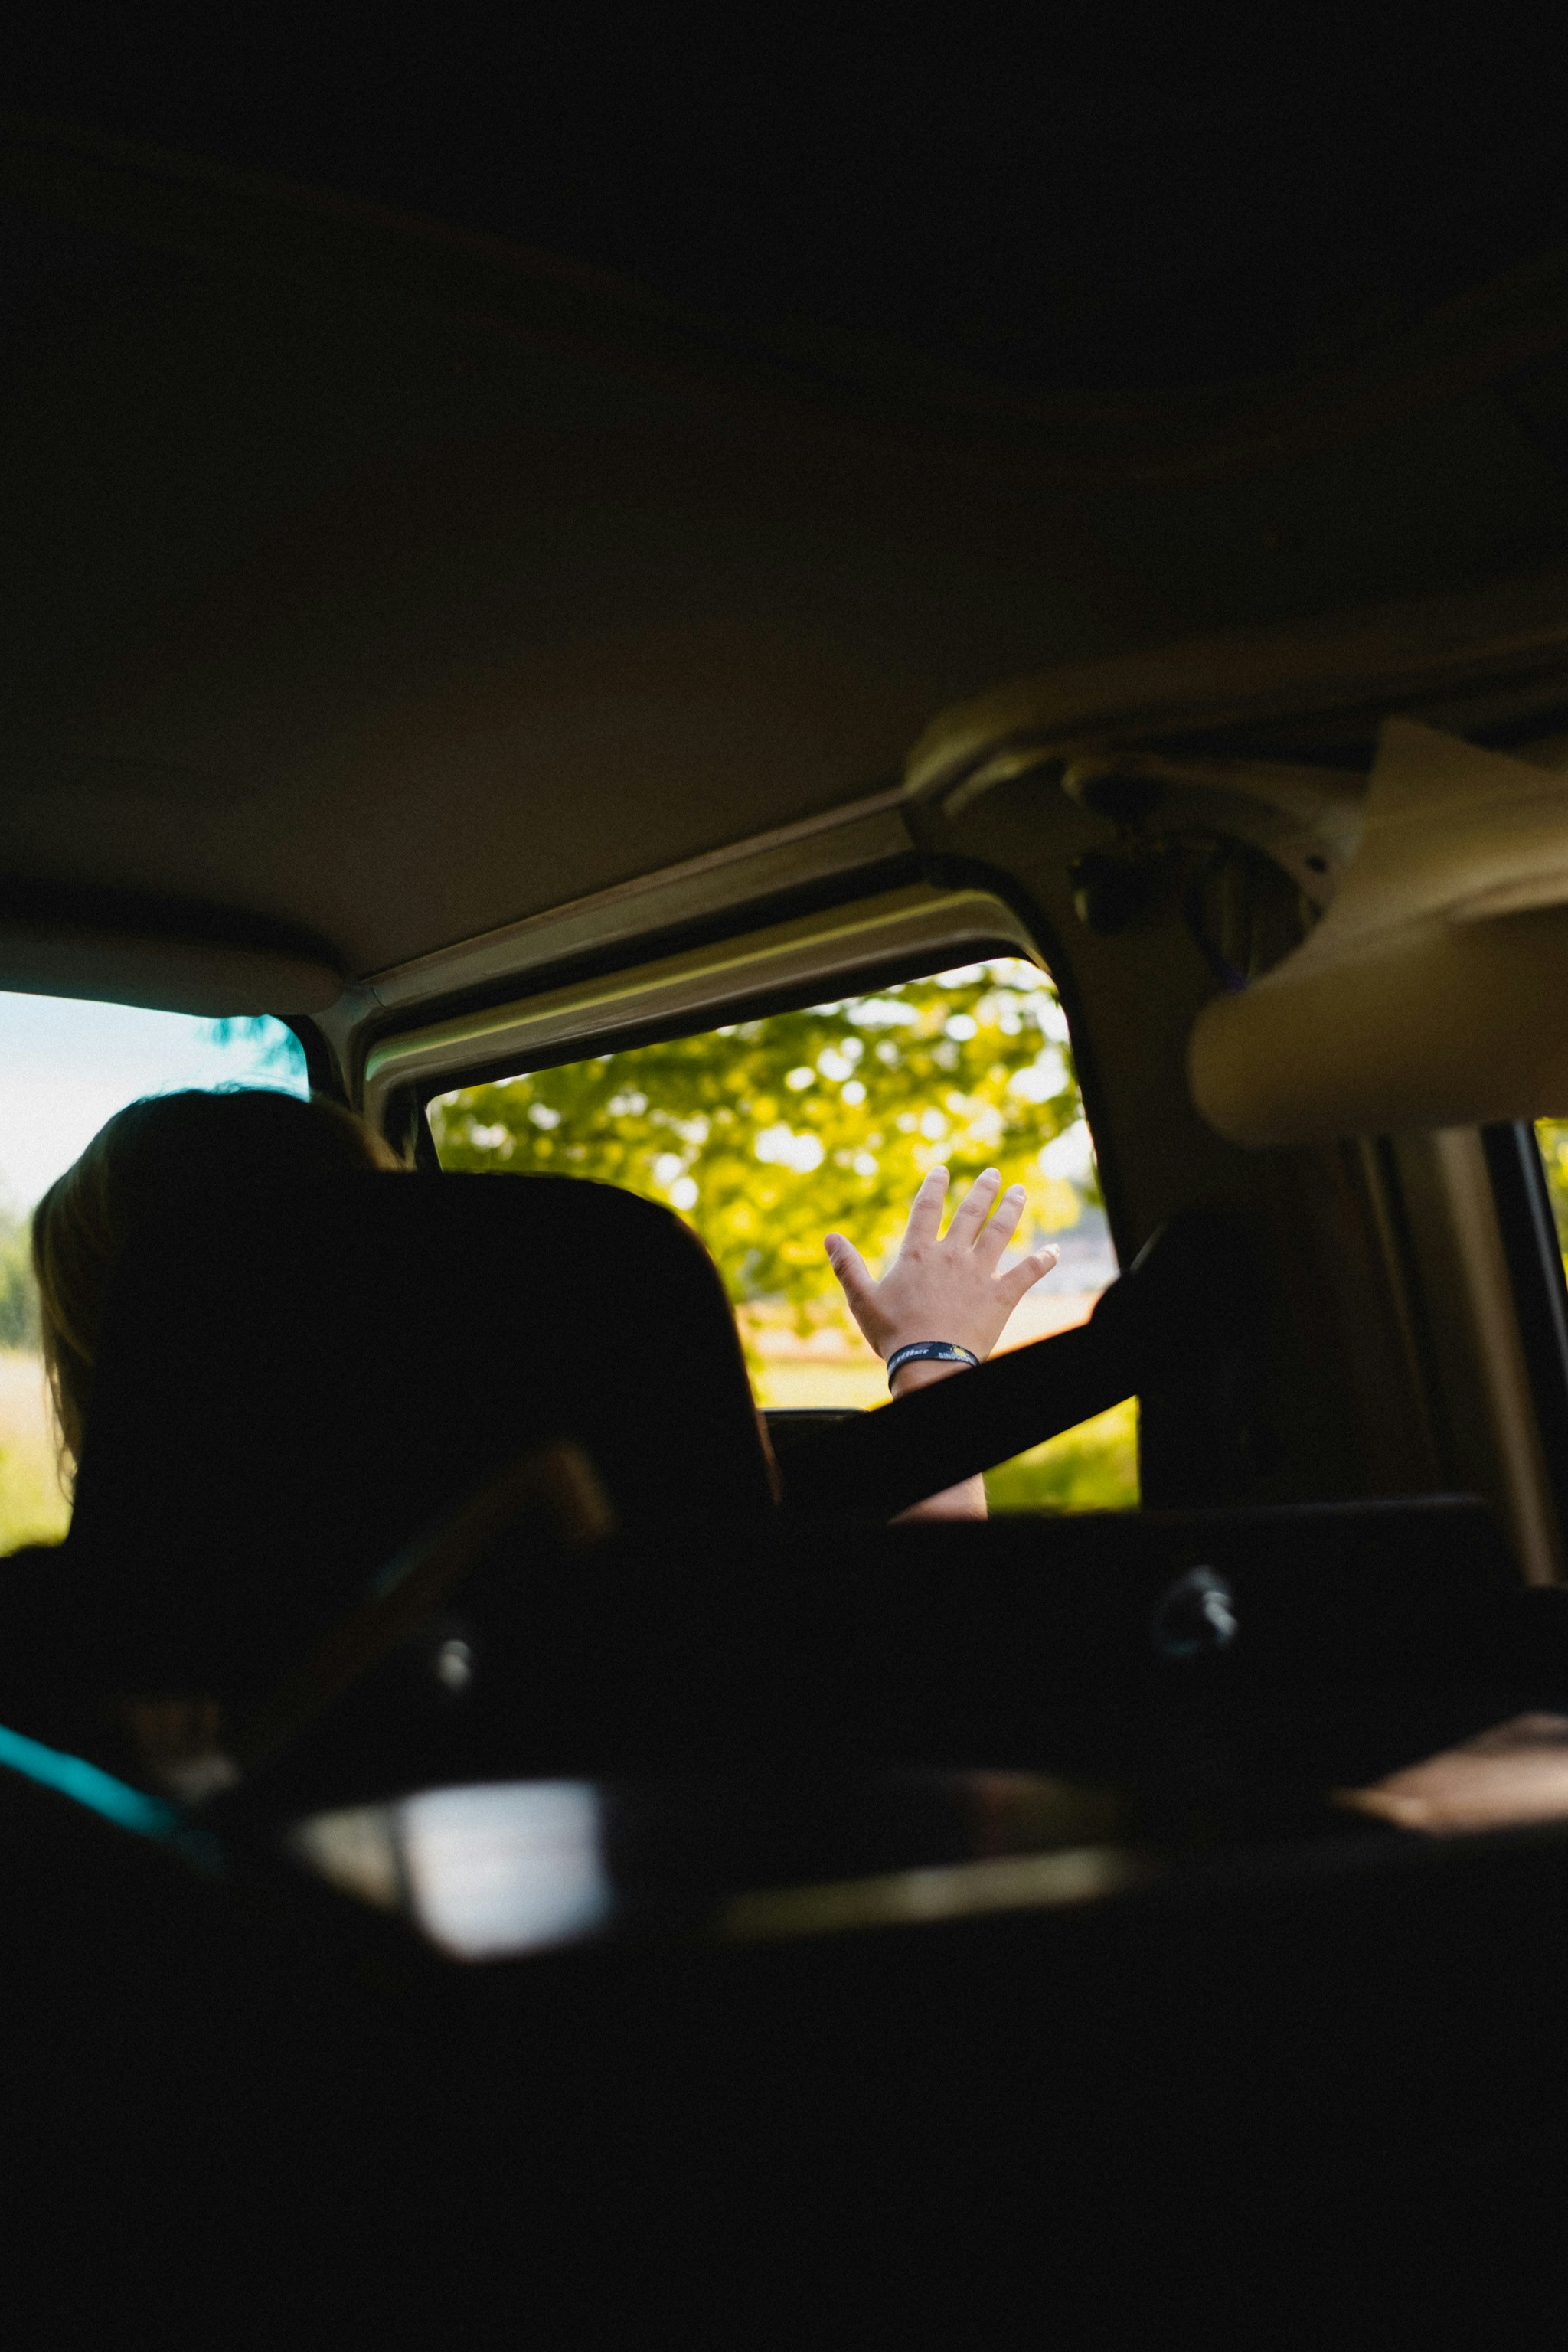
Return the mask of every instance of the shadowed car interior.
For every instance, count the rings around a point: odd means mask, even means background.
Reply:
[[[29,2339],[401,2346],[1499,2345],[1541,2341],[1564,2286],[1568,1736],[1568,222],[1553,76],[1526,53],[1174,58],[1152,16],[1122,60],[1006,43],[715,37],[687,73],[632,26],[464,27],[297,53],[289,34],[26,36],[0,131],[6,557],[0,663],[0,1823],[7,1885],[4,2303]],[[26,1218],[105,1116],[143,1095],[237,1083],[318,1097],[368,1121],[388,1167],[236,1195],[193,1179],[131,1233],[110,1285],[80,1460],[56,1477]],[[990,1359],[897,1396],[822,1255],[840,1229],[879,1264],[932,1168],[1017,1177],[1019,1246],[1058,1254]],[[988,1517],[903,1516],[984,1476]]]

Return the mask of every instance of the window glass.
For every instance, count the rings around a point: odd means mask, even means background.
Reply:
[[[1557,1229],[1559,1245],[1568,1272],[1568,1120],[1544,1119],[1537,1122],[1535,1130]]]
[[[771,1409],[873,1406],[888,1401],[883,1369],[848,1316],[822,1248],[827,1231],[845,1232],[874,1267],[894,1249],[921,1174],[939,1161],[951,1167],[955,1192],[988,1164],[1027,1188],[1020,1251],[1049,1238],[1062,1253],[1059,1265],[1016,1310],[1002,1344],[1012,1347],[1083,1321],[1115,1269],[1061,1006],[1047,978],[1029,963],[1009,960],[966,966],[864,995],[446,1094],[429,1105],[431,1130],[443,1168],[557,1172],[616,1182],[672,1206],[701,1233],[734,1300],[759,1401]],[[1135,1406],[1129,1403],[1002,1466],[987,1479],[993,1509],[1092,1509],[1137,1505]]]
[[[304,1095],[308,1088],[302,1048],[284,1024],[265,1016],[223,1022],[89,1002],[0,992],[0,1553],[26,1541],[52,1538],[63,1531],[69,1511],[58,1483],[38,1355],[26,1226],[33,1204],[114,1112],[145,1095],[226,1085],[261,1085]]]

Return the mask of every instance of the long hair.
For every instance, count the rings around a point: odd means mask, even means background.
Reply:
[[[140,1221],[182,1195],[395,1167],[399,1164],[381,1139],[356,1116],[323,1097],[306,1100],[273,1090],[233,1088],[210,1092],[191,1090],[135,1101],[111,1118],[37,1204],[30,1242],[39,1298],[41,1346],[58,1433],[62,1476],[68,1485],[80,1456],[104,1313],[113,1275],[128,1238]]]

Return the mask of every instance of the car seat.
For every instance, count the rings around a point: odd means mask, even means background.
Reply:
[[[106,1318],[71,1530],[58,1565],[58,1597],[99,1686],[203,1690],[240,1703],[273,1680],[410,1538],[530,1446],[563,1437],[584,1444],[627,1529],[693,1517],[752,1519],[773,1508],[775,1475],[752,1397],[732,1315],[714,1267],[689,1230],[666,1210],[620,1190],[569,1178],[365,1175],[187,1206],[136,1234],[117,1274]]]

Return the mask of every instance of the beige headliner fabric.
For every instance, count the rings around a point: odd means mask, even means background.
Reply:
[[[213,1017],[323,1012],[342,992],[343,975],[330,966],[299,956],[226,943],[90,932],[74,928],[0,921],[0,990],[135,1004]]]
[[[1386,721],[1372,776],[1363,840],[1334,904],[1301,947],[1247,992],[1213,1001],[1196,1022],[1189,1045],[1189,1079],[1198,1109],[1226,1139],[1247,1145],[1300,1145],[1353,1134],[1568,1113],[1568,778],[1462,742],[1411,720]]]
[[[0,394],[7,552],[0,589],[0,867],[19,896],[89,924],[97,893],[207,919],[226,913],[310,937],[357,980],[887,787],[935,712],[985,704],[1005,734],[1017,677],[1069,674],[1238,626],[1303,632],[1292,674],[1320,678],[1323,615],[1469,593],[1568,541],[1568,484],[1512,415],[1479,389],[1542,333],[1560,341],[1557,280],[1516,284],[1394,356],[1223,398],[1171,394],[958,403],[892,353],[889,395],[807,345],[787,365],[738,366],[723,322],[681,321],[536,257],[178,161],[111,152],[70,134],[14,127],[5,159],[18,297],[5,319]],[[1473,617],[1398,619],[1366,673],[1379,706],[1412,698],[1406,654],[1457,676],[1540,642],[1541,602],[1501,588],[1477,640]],[[1146,680],[1139,729],[1159,732],[1158,706],[1224,723],[1189,648]],[[1119,741],[1127,714],[1120,684],[1100,713]]]

